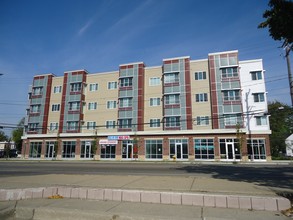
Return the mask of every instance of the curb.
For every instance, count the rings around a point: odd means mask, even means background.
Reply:
[[[156,191],[134,190],[111,189],[76,187],[41,187],[39,188],[11,189],[0,189],[0,201],[8,201],[12,200],[14,201],[26,199],[48,199],[49,197],[58,195],[65,198],[92,200],[130,202],[161,204],[186,205],[203,207],[226,208],[265,211],[281,211],[292,207],[288,199],[281,197],[269,197],[249,196],[235,195],[205,194],[178,192],[160,192]]]

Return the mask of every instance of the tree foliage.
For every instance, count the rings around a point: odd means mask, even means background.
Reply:
[[[272,156],[278,156],[280,151],[281,152],[285,152],[286,147],[285,143],[285,139],[293,132],[293,108],[285,104],[284,104],[277,101],[276,102],[272,102],[268,104],[268,112],[270,116],[270,125],[272,132],[270,136],[271,152]]]
[[[291,45],[291,50],[293,50],[292,44],[293,40],[293,1],[291,0],[270,0],[268,5],[270,6],[270,10],[266,10],[263,15],[263,16],[266,20],[263,22],[259,24],[258,28],[268,28],[270,33],[270,36],[275,40],[281,41],[283,42],[283,46]]]
[[[23,130],[25,118],[22,118],[19,123],[18,122],[17,128],[12,131],[12,139],[15,143],[16,147],[18,151],[21,151],[22,145],[22,141],[21,137],[23,134]]]
[[[8,141],[9,137],[3,132],[5,131],[0,130],[0,141]]]

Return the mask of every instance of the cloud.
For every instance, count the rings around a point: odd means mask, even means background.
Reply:
[[[84,34],[88,29],[91,25],[92,27],[93,22],[94,24],[95,18],[93,17],[87,21],[84,26],[80,28],[78,32],[78,36],[80,36]]]

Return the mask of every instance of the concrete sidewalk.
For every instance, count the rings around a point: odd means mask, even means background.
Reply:
[[[46,219],[42,217],[53,215],[52,219],[55,215],[64,216],[58,219],[68,219],[66,215],[78,216],[71,213],[77,213],[85,215],[79,218],[74,219],[96,219],[87,216],[96,215],[100,215],[100,219],[112,219],[113,216],[118,215],[120,219],[129,219],[133,215],[137,217],[131,219],[143,219],[138,217],[146,215],[146,219],[172,219],[170,216],[176,216],[175,214],[169,215],[167,209],[171,213],[181,213],[179,218],[172,218],[177,219],[207,219],[280,219],[280,211],[291,207],[290,201],[283,197],[278,196],[275,192],[283,192],[283,188],[270,188],[253,183],[242,182],[211,178],[201,177],[179,176],[105,175],[63,175],[51,174],[47,175],[21,176],[0,178],[0,197],[1,203],[4,207],[8,204],[8,208],[2,208],[4,215],[7,210],[14,210],[19,218],[27,213],[34,213],[34,219]],[[105,211],[94,208],[87,211],[86,207],[105,207],[116,212]],[[47,198],[55,195],[59,195],[65,198],[58,200],[50,200]],[[263,218],[252,218],[262,212]],[[121,211],[130,209],[131,213]],[[157,213],[153,211],[157,209],[161,211]],[[293,193],[293,189],[286,192]],[[140,213],[143,209],[146,213]],[[215,213],[209,216],[208,213]],[[246,217],[242,218],[241,213]]]

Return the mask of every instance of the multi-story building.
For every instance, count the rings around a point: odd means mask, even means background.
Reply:
[[[176,160],[248,161],[257,160],[265,161],[271,159],[269,137],[270,131],[267,110],[267,102],[262,59],[242,61],[238,61],[238,51],[229,51],[209,54],[207,59],[192,60],[188,57],[180,57],[169,59],[163,59],[162,66],[146,67],[143,62],[133,63],[120,65],[117,71],[102,73],[89,73],[85,70],[66,71],[61,78],[51,74],[38,75],[34,77],[29,97],[29,105],[26,123],[27,127],[23,139],[23,155],[27,158],[50,159],[54,158],[65,159],[136,160]]]

